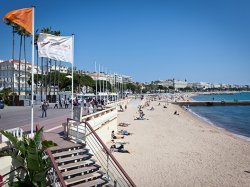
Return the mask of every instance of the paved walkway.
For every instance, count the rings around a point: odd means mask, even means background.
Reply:
[[[27,106],[22,106],[18,107],[14,106],[7,106],[2,110],[0,110],[1,117],[0,122],[0,129],[4,130],[13,128],[17,127],[21,127],[26,131],[30,131],[31,121],[31,107]],[[47,117],[45,118],[41,118],[42,111],[40,107],[41,106],[35,105],[34,108],[34,129],[36,124],[39,124],[40,126],[44,126],[46,130],[59,126],[64,122],[66,122],[67,118],[71,117],[71,108],[65,109],[64,108],[60,109],[53,109],[54,104],[51,104],[52,108],[48,109],[47,112]]]

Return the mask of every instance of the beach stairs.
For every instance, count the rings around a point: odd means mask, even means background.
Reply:
[[[58,167],[59,171],[60,171],[66,185],[66,186],[83,187],[96,187],[103,186],[110,187],[112,186],[108,184],[108,180],[104,179],[104,174],[101,170],[101,168],[92,157],[93,155],[88,152],[90,151],[84,147],[86,146],[75,146],[75,147],[52,150],[52,154]]]

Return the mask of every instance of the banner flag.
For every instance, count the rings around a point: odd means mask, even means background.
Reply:
[[[49,34],[44,33],[40,33],[39,36],[37,43],[38,47],[38,51],[39,57],[46,57],[55,60],[73,63],[73,37],[71,36],[57,36]]]
[[[7,20],[16,24],[20,26],[25,29],[25,30],[31,34],[32,34],[32,22],[33,8],[24,8],[22,9],[14,10],[7,13],[3,18],[3,22],[5,22]]]

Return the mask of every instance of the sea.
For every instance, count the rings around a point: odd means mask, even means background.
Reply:
[[[231,132],[232,133],[237,136],[245,139],[249,141],[250,141],[250,106],[194,106],[190,107],[192,113],[196,115],[206,121],[212,125],[219,127]],[[192,99],[198,101],[233,101],[250,100],[250,92],[238,92],[240,93],[220,94],[205,94],[193,96]]]

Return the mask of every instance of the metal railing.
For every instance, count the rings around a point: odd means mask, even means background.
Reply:
[[[92,152],[94,156],[92,157],[96,159],[98,164],[101,165],[102,172],[104,173],[103,177],[111,184],[112,184],[116,187],[117,186],[121,186],[128,187],[126,186],[134,187],[136,186],[134,182],[132,180],[119,163],[112,154],[109,148],[107,147],[88,122],[82,122],[78,121],[68,118],[67,121],[67,127],[69,132],[70,128],[69,122],[74,125],[74,129],[75,127],[77,129],[76,136],[76,140],[86,144],[87,148],[89,148],[91,153]],[[76,123],[71,123],[74,122]],[[78,131],[80,130],[81,132]]]
[[[54,158],[52,154],[50,149],[49,148],[46,150],[46,154],[49,158],[51,162],[52,166],[51,170],[49,172],[49,177],[51,184],[53,187],[57,187],[61,186],[62,187],[66,187],[66,185],[60,171],[59,170]],[[40,126],[38,125],[36,125],[36,131],[37,133],[40,128]],[[42,140],[45,140],[43,133],[42,135]]]

